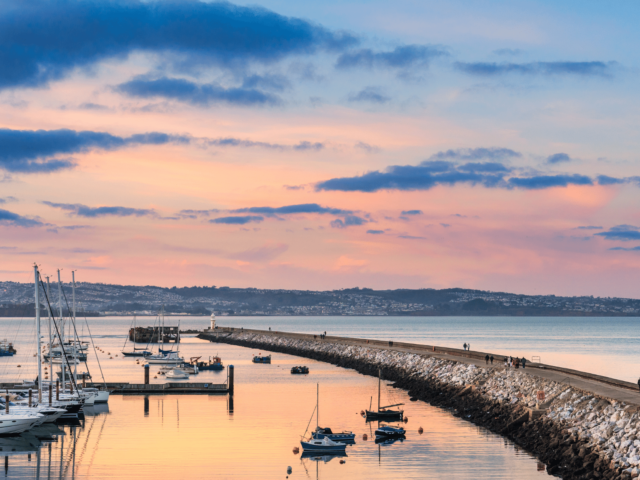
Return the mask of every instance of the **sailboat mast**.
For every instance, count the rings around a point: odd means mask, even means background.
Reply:
[[[378,395],[378,413],[380,410],[380,398],[381,380],[381,369],[379,369],[379,378]]]
[[[48,319],[49,341],[49,374],[50,376],[49,389],[52,389],[53,383],[53,354],[52,347],[53,349],[52,328],[52,315],[50,303],[51,298],[50,289],[50,281],[47,275],[47,294],[49,301],[47,302],[48,314]]]
[[[319,424],[319,382],[317,385],[317,405],[316,410],[317,416],[316,414],[317,419],[317,423],[316,427],[318,428]]]
[[[38,377],[38,403],[42,403],[42,371],[41,348],[40,318],[40,308],[39,285],[39,274],[37,265],[34,265],[35,296],[35,306],[36,324],[37,346]]]
[[[72,298],[73,320],[74,330],[77,336],[77,330],[75,329],[76,321],[76,311],[75,288],[75,271],[72,271]],[[74,374],[73,372],[74,383],[77,388],[77,358],[79,354],[81,344],[79,337],[76,340],[77,343],[73,351],[74,353]]]
[[[66,361],[64,347],[64,323],[62,305],[62,295],[61,282],[60,271],[58,268],[57,273],[58,278],[59,308],[59,318],[61,323],[60,334],[60,344],[61,354],[62,362],[61,360],[62,378],[62,391],[65,392],[66,378]]]

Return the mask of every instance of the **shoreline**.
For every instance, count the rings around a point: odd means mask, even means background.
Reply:
[[[504,367],[500,361],[504,356],[495,355],[494,365],[484,365],[484,352],[465,352],[461,350],[439,347],[336,337],[316,338],[312,335],[220,328],[213,333],[209,332],[197,335],[202,339],[300,356],[355,370],[363,374],[376,376],[379,368],[383,369],[383,379],[394,382],[394,387],[405,389],[413,400],[421,400],[448,410],[454,415],[508,438],[532,454],[547,466],[548,473],[567,479],[590,478],[636,478],[640,473],[640,420],[639,415],[640,395],[631,383],[556,367],[556,371],[551,371],[538,364],[523,370]],[[536,408],[536,392],[545,391],[545,400]]]

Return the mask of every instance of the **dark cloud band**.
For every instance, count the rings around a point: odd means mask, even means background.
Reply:
[[[339,51],[358,42],[352,35],[329,30],[301,19],[282,16],[263,8],[237,6],[224,2],[177,1],[155,2],[102,2],[71,0],[34,0],[26,2],[4,3],[0,17],[0,88],[36,87],[64,77],[74,68],[89,66],[107,58],[124,57],[136,51],[169,54],[182,69],[195,65],[212,64],[229,67],[243,66],[250,62],[271,63],[289,55],[314,53],[319,50]]]
[[[153,217],[157,216],[155,210],[149,209],[140,209],[118,206],[113,206],[91,207],[80,204],[74,204],[56,203],[48,201],[43,201],[42,203],[53,208],[57,208],[67,212],[71,215],[88,218],[92,218],[110,216],[125,217],[134,216],[138,217],[143,216],[149,216]]]
[[[142,145],[160,145],[170,143],[189,143],[191,138],[183,136],[174,136],[156,132],[133,135],[129,137],[121,137],[102,132],[84,131],[76,131],[64,129],[58,130],[22,130],[0,129],[0,168],[12,172],[30,173],[51,172],[72,167],[76,164],[72,160],[66,159],[50,158],[55,156],[85,153],[94,150],[115,150],[129,146]]]

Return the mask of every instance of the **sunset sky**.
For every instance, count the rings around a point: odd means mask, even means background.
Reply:
[[[640,5],[636,3],[521,1],[349,1],[299,2],[272,0],[258,3],[40,1],[2,1],[0,12],[0,277],[4,280],[31,281],[33,261],[49,276],[62,267],[65,281],[75,269],[78,281],[163,286],[205,285],[299,289],[460,287],[534,294],[640,297],[640,105],[638,52]]]

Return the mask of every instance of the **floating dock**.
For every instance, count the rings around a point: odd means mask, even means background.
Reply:
[[[144,384],[134,384],[121,382],[117,383],[106,383],[106,388],[109,390],[112,395],[126,395],[175,394],[228,394],[233,395],[234,391],[234,366],[230,364],[227,368],[228,375],[226,383],[219,384],[209,383],[177,382],[169,382],[165,383],[151,384],[149,380],[150,376],[150,365],[144,365]],[[87,384],[93,387],[105,386],[105,384],[99,383]]]
[[[105,385],[112,395],[143,395],[158,394],[162,395],[171,394],[227,394],[230,392],[228,383],[221,384],[205,383],[186,383],[171,382],[173,383],[155,384],[108,383]],[[104,386],[104,384],[96,383],[95,385],[87,384],[93,386]]]

